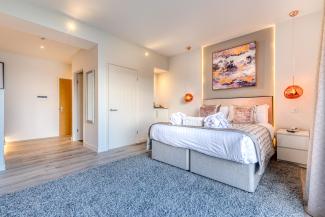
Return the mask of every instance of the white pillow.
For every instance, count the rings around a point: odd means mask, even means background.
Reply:
[[[256,121],[257,123],[261,123],[265,124],[268,123],[269,119],[268,121],[268,113],[269,105],[265,104],[264,105],[260,105],[256,106]]]
[[[226,119],[228,118],[229,112],[229,106],[220,106],[219,112],[223,113]]]
[[[187,126],[203,126],[203,122],[204,118],[202,117],[185,117],[184,116],[182,125]]]

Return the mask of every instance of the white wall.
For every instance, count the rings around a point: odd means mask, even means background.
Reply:
[[[5,94],[5,135],[6,141],[16,141],[59,136],[59,78],[71,78],[71,66],[67,64],[23,55],[0,51],[0,61],[5,62],[5,85],[6,89]],[[48,96],[47,100],[37,98],[37,95]]]
[[[159,74],[154,74],[153,82],[154,94],[154,103],[157,103],[158,101],[158,95],[157,97],[158,92],[157,94],[158,88],[158,80]]]
[[[172,57],[169,60],[169,71],[165,73],[159,74],[157,81],[157,95],[158,103],[169,108],[169,114],[180,111],[188,115],[198,115],[199,108],[202,103],[202,81],[201,50],[197,49],[183,54]],[[189,103],[185,103],[183,99],[184,95],[188,92],[194,94],[194,100]]]
[[[153,90],[154,88],[153,84],[154,76],[154,68],[168,69],[168,58],[164,57],[146,49],[108,35],[106,43],[106,61],[111,64],[119,65],[124,67],[128,67],[134,69],[138,72],[139,78],[139,110],[140,108],[139,117],[140,126],[139,131],[138,142],[145,140],[147,136],[149,126],[153,123],[154,119],[154,109],[153,111],[154,94]],[[149,56],[145,56],[144,54],[147,50],[149,52]]]
[[[93,136],[97,139],[98,152],[104,151],[108,149],[108,118],[107,71],[107,64],[111,63],[127,67],[133,68],[139,71],[141,82],[143,85],[143,96],[141,99],[143,103],[143,115],[142,119],[145,123],[142,131],[143,135],[152,115],[153,89],[153,68],[156,67],[164,69],[168,69],[168,58],[152,53],[148,58],[144,56],[145,49],[115,37],[108,33],[82,23],[62,14],[36,7],[26,2],[15,0],[2,2],[0,12],[25,21],[20,23],[25,26],[29,23],[56,31],[58,41],[63,33],[72,36],[90,41],[98,44],[98,62],[96,75],[98,83],[97,89],[98,93],[97,120],[97,135]],[[165,89],[162,98],[164,103],[171,108],[171,112],[179,110],[192,115],[196,114],[201,103],[201,50],[193,51],[192,52],[177,56],[170,59],[171,69],[163,80],[170,89]],[[306,74],[311,73],[311,76],[305,79],[311,81],[315,71],[312,71],[316,65],[316,45],[320,40],[317,24],[322,19],[311,18],[309,19],[301,17],[303,27],[299,36],[299,41],[303,41],[300,52],[311,54],[304,59],[296,62],[302,68],[307,70]],[[281,23],[277,29],[277,39],[281,41],[277,45],[281,50],[276,53],[280,56],[282,52],[286,53],[288,49],[283,49],[289,45],[281,42],[282,37],[289,38],[286,34],[281,33]],[[194,93],[195,101],[190,104],[183,105],[181,98],[187,90]],[[304,110],[299,116],[300,117],[291,119],[300,123],[305,114],[309,120],[311,113]],[[72,31],[67,28],[67,22],[75,22],[76,30]],[[307,86],[305,96],[313,98],[312,93]],[[282,71],[281,75],[287,71],[279,64],[277,69]],[[282,106],[281,110],[276,108],[277,113],[285,111],[286,106]],[[52,36],[42,28],[42,34],[46,33],[48,38]],[[276,105],[286,102],[281,102],[281,98],[279,93],[277,93],[280,103],[276,103]],[[281,90],[283,85],[278,85],[276,89]],[[276,120],[284,118],[276,116]],[[308,64],[302,65],[306,60]],[[309,101],[304,101],[307,106]],[[313,19],[317,23],[311,23]],[[31,28],[36,31],[39,28]],[[278,57],[277,61],[281,62]],[[310,96],[307,94],[311,92]]]
[[[294,126],[305,129],[311,129],[313,123],[317,82],[317,72],[319,65],[319,59],[321,43],[321,31],[322,13],[320,12],[296,18],[295,23],[295,34],[294,36],[295,50],[293,54],[291,42],[292,42],[292,25],[291,21],[280,23],[276,26],[276,53],[275,96],[275,119],[277,128],[285,128]],[[303,88],[304,92],[303,96],[297,99],[287,99],[283,96],[283,92],[287,86],[292,85],[292,56],[295,56],[295,83]],[[297,112],[293,113],[296,108]]]
[[[73,113],[73,139],[76,140],[77,120],[77,109],[76,107],[77,103],[75,93],[75,87],[76,89],[75,80],[75,73],[82,71],[84,75],[83,84],[84,89],[83,94],[83,99],[84,105],[83,112],[84,110],[83,119],[84,123],[83,124],[84,128],[83,129],[83,140],[85,145],[93,150],[97,150],[98,137],[97,133],[98,125],[98,117],[97,100],[95,103],[96,106],[95,111],[95,120],[93,124],[86,122],[86,118],[85,114],[86,108],[85,109],[86,97],[86,73],[92,70],[98,71],[98,48],[94,47],[93,49],[87,50],[82,50],[73,56],[72,61],[72,71],[74,75],[73,78],[74,79],[73,84]],[[98,85],[98,78],[96,75],[96,82]],[[97,89],[95,94],[98,94]]]
[[[0,171],[4,170],[5,169],[4,154],[4,90],[1,89],[0,92]]]
[[[146,139],[149,126],[153,123],[154,115],[153,109],[154,95],[153,90],[154,68],[157,67],[168,69],[168,59],[152,52],[146,57],[144,54],[146,49],[128,43],[114,37],[108,37],[105,46],[105,56],[104,60],[99,60],[99,47],[89,50],[83,50],[79,52],[73,57],[72,64],[72,69],[73,73],[79,72],[81,69],[85,73],[90,70],[96,69],[96,83],[98,87],[96,94],[99,98],[96,102],[95,124],[84,123],[84,141],[87,146],[99,152],[107,151],[109,147],[106,140],[103,144],[105,145],[97,146],[100,136],[97,132],[103,131],[106,136],[108,133],[108,122],[101,123],[104,117],[108,117],[108,75],[108,64],[112,64],[135,69],[139,75],[139,108],[141,112],[139,112],[139,123],[140,121],[138,138],[136,142],[140,142]],[[104,62],[105,74],[103,75],[99,74],[98,69],[100,66],[101,62]],[[98,115],[102,109],[102,118],[100,119]],[[76,128],[73,126],[73,132],[76,133]],[[106,125],[104,129],[101,124]],[[74,126],[76,125],[74,117]],[[104,89],[100,92],[100,88]],[[86,86],[84,82],[84,88]]]
[[[144,57],[145,48],[133,44],[115,37],[108,33],[73,19],[63,14],[50,11],[44,9],[19,0],[4,1],[0,8],[0,12],[11,17],[13,19],[19,19],[18,23],[11,20],[11,22],[22,25],[21,29],[27,26],[40,34],[45,35],[49,38],[60,41],[60,38],[66,38],[65,34],[93,42],[98,45],[98,69],[96,75],[98,83],[97,88],[98,93],[97,118],[97,135],[93,135],[97,140],[98,153],[108,150],[108,94],[107,69],[108,63],[119,65],[136,69],[140,74],[140,79],[143,94],[140,98],[140,102],[143,106],[141,119],[143,123],[141,130],[141,135],[145,135],[149,123],[153,118],[152,103],[153,105],[153,68],[156,67],[163,69],[168,69],[168,59],[164,57],[151,52],[148,58]],[[67,28],[67,22],[73,22],[76,28],[73,32]],[[55,35],[51,34],[54,29]],[[47,32],[46,28],[52,30]]]
[[[292,75],[291,70],[293,54],[291,50],[291,21],[276,24],[275,47],[276,51],[275,94],[274,98],[275,112],[275,123],[277,128],[290,127],[294,126],[305,129],[311,129],[313,124],[314,110],[317,82],[317,73],[319,62],[319,55],[321,44],[321,32],[322,12],[320,12],[296,18],[296,33],[294,39],[296,46],[295,56],[296,60],[295,62],[296,74],[295,72],[296,81],[304,90],[304,95],[300,98],[293,100],[286,99],[283,95],[284,89],[292,83]],[[170,113],[180,111],[190,115],[197,114],[198,109],[201,104],[201,70],[200,66],[201,62],[201,58],[200,51],[193,51],[190,53],[186,53],[170,58],[170,66],[169,73],[165,73],[159,76],[157,83],[158,91],[157,98],[159,103],[170,108]],[[195,101],[189,104],[182,103],[182,97],[186,91],[194,93]],[[291,113],[296,109],[298,113]]]

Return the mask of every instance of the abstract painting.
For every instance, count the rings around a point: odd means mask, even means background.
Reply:
[[[237,88],[245,87],[256,86],[256,42],[252,42],[247,44],[217,52],[213,52],[212,57],[212,89],[215,90]]]

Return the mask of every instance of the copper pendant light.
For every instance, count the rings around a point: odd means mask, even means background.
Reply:
[[[294,99],[298,98],[303,95],[303,88],[297,85],[295,85],[294,76],[293,77],[293,84],[287,87],[284,92],[284,96],[289,99]],[[295,61],[294,50],[294,19],[299,13],[299,11],[298,10],[294,10],[289,13],[289,15],[292,19],[293,24],[292,37],[292,54],[293,58],[292,65],[292,74],[294,74]]]
[[[303,89],[299,86],[294,84],[294,78],[293,81],[293,85],[287,87],[284,92],[284,96],[289,99],[294,99],[298,98],[303,95]]]
[[[188,103],[192,101],[194,97],[193,98],[193,94],[189,93],[186,93],[184,97],[184,101]]]

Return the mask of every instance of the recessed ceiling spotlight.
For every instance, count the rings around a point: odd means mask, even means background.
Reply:
[[[40,45],[40,49],[44,49],[45,47],[43,43]],[[40,41],[45,41],[46,38],[44,37],[39,38],[42,40]]]
[[[149,52],[145,52],[144,54],[146,57],[149,56]]]
[[[192,45],[191,47],[190,45],[186,47],[186,50],[189,51],[192,49]]]
[[[66,23],[66,28],[70,31],[75,31],[76,30],[76,26],[75,22],[71,21],[70,21]]]

